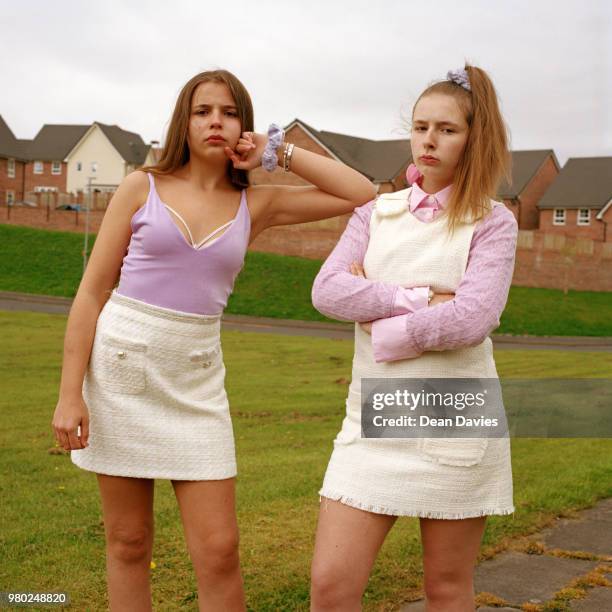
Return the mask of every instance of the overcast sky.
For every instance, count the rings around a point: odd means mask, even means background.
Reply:
[[[254,102],[257,131],[265,131],[272,120],[283,125],[298,117],[318,129],[375,139],[406,138],[402,120],[423,88],[466,60],[488,71],[498,91],[514,149],[553,148],[563,165],[568,157],[612,155],[612,4],[609,0],[417,1],[313,0],[305,2],[267,0],[82,1],[0,0],[0,82],[2,86],[0,113],[18,138],[33,138],[44,123],[88,124],[95,120],[139,133],[145,141],[162,140],[178,93],[188,79],[201,70],[222,67],[233,71],[248,88]]]

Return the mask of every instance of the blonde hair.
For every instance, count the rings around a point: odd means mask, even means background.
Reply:
[[[187,139],[188,128],[193,95],[197,87],[202,83],[210,82],[223,83],[228,87],[236,105],[238,115],[241,125],[241,132],[248,131],[254,131],[254,116],[252,103],[248,92],[238,78],[228,71],[222,69],[201,72],[190,79],[183,87],[178,97],[170,123],[165,144],[163,148],[160,160],[155,164],[141,168],[141,170],[161,175],[171,173],[183,166],[190,160],[190,154]],[[227,171],[229,179],[234,186],[241,189],[249,185],[247,170],[236,170],[228,159]]]
[[[511,156],[509,150],[509,137],[506,126],[500,111],[496,92],[493,83],[484,70],[466,63],[465,68],[469,78],[471,91],[452,81],[446,80],[431,85],[419,96],[413,108],[413,113],[420,99],[431,94],[440,94],[452,96],[462,112],[469,127],[467,141],[461,158],[455,171],[452,190],[447,207],[449,229],[452,234],[459,223],[483,218],[491,209],[490,199],[495,199],[500,182],[504,178],[511,183]]]

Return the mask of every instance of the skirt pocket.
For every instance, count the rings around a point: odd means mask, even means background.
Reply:
[[[146,388],[146,354],[147,346],[143,343],[103,333],[94,349],[92,356],[93,370],[98,381],[108,392],[121,393],[131,395],[142,394]]]
[[[455,466],[470,466],[479,464],[482,460],[488,445],[488,438],[419,438],[419,449],[423,459],[436,463]]]
[[[170,384],[184,401],[195,401],[206,400],[218,396],[224,392],[224,371],[221,348],[219,342],[213,346],[174,353],[168,360],[166,373]]]

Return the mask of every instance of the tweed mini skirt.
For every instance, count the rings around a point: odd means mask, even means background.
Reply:
[[[114,292],[99,315],[89,364],[83,384],[83,396],[90,414],[90,434],[88,448],[71,451],[71,461],[83,469],[102,474],[131,477],[185,480],[215,480],[236,476],[235,446],[227,396],[224,386],[225,373],[220,342],[220,315],[200,315],[180,312],[151,305]]]

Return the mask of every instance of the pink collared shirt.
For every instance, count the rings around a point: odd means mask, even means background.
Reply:
[[[447,350],[479,344],[499,325],[499,319],[505,305],[512,277],[518,228],[513,214],[504,206],[498,206],[477,225],[472,236],[466,271],[453,300],[427,308],[428,287],[408,288],[352,275],[349,270],[353,260],[362,265],[369,241],[369,223],[375,202],[371,202],[356,209],[338,243],[322,267],[313,284],[312,298],[315,308],[330,318],[360,322],[373,321],[372,332],[373,351],[377,362],[413,358],[428,350]],[[414,182],[408,209],[423,221],[426,213],[432,220],[438,212],[424,210],[443,207],[447,203],[452,185],[433,195],[437,202],[426,201],[429,196]]]

